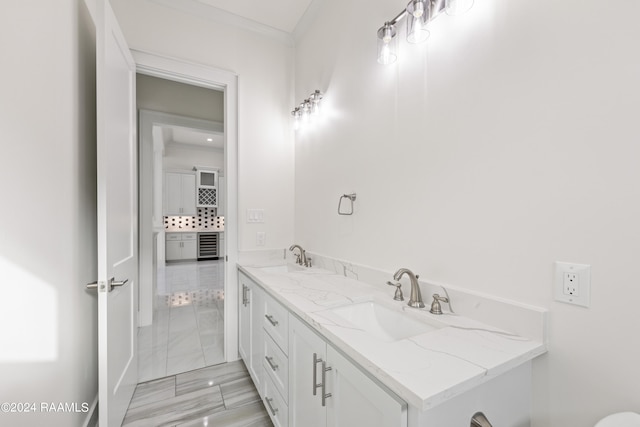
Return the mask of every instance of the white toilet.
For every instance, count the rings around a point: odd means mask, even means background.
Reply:
[[[607,416],[598,422],[594,427],[640,427],[640,414],[632,412],[622,412]]]

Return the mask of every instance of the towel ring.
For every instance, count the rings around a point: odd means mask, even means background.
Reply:
[[[354,211],[353,207],[353,203],[356,199],[356,193],[353,193],[349,194],[345,194],[341,196],[339,200],[338,211],[338,215],[352,215]],[[348,211],[344,212],[341,210],[341,206],[343,199],[347,199],[350,200],[350,208]]]

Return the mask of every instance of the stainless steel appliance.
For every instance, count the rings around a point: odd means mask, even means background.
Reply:
[[[203,260],[214,260],[219,258],[219,233],[215,232],[198,232],[198,255],[197,257],[198,261]]]

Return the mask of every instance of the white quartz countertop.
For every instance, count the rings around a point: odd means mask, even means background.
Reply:
[[[280,272],[258,266],[238,265],[239,269],[255,281],[270,295],[307,323],[335,347],[347,355],[367,372],[411,405],[423,411],[475,387],[545,352],[546,345],[455,314],[432,315],[428,310],[430,299],[423,295],[427,309],[414,309],[406,305],[407,295],[404,302],[393,300],[394,288],[371,285],[316,267],[297,272]],[[392,342],[376,338],[328,310],[336,307],[365,302],[372,301],[417,320],[433,325],[435,330]]]

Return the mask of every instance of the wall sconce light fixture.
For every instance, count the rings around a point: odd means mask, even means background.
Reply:
[[[320,105],[323,95],[320,90],[315,90],[312,94],[295,108],[290,112],[294,118],[294,128],[299,130],[301,123],[305,123],[309,122],[312,118],[318,115],[320,111]]]
[[[412,0],[408,3],[407,7],[391,20],[386,22],[377,32],[378,44],[378,62],[385,65],[391,64],[395,62],[397,58],[397,51],[396,26],[405,18],[407,18],[406,28],[407,40],[410,43],[421,43],[427,40],[430,33],[426,25],[444,10],[449,15],[458,15],[468,11],[472,6],[475,0]]]

